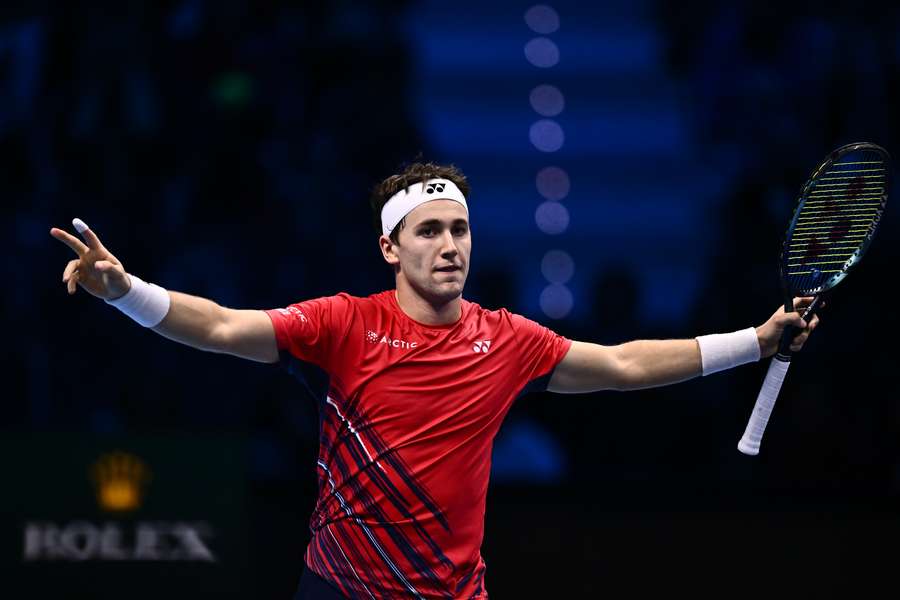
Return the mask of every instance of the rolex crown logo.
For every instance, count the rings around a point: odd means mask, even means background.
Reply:
[[[140,459],[133,455],[118,450],[100,457],[91,468],[91,475],[95,486],[98,503],[103,510],[114,512],[125,512],[135,510],[141,506],[144,485],[151,479],[149,469]]]

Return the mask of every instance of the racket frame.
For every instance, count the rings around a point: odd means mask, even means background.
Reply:
[[[794,311],[793,298],[797,296],[813,296],[813,300],[801,316],[808,324],[826,296],[859,262],[868,249],[883,215],[891,185],[891,156],[884,148],[870,142],[858,142],[842,146],[829,154],[812,173],[800,190],[799,200],[784,238],[779,265],[779,269],[786,312]],[[882,155],[885,167],[885,180],[879,205],[862,242],[843,265],[840,271],[835,273],[820,285],[810,288],[794,288],[791,284],[788,268],[790,245],[795,228],[804,206],[810,194],[815,188],[821,175],[847,154],[859,151],[870,151]],[[777,352],[772,360],[781,363],[781,368],[774,368],[771,364],[744,433],[738,444],[738,448],[743,454],[758,455],[761,440],[794,352],[790,348],[797,331],[794,326],[787,326],[782,334]]]

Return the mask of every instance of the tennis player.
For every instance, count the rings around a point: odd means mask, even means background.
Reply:
[[[568,393],[649,388],[707,375],[772,355],[787,324],[800,328],[792,347],[799,351],[819,320],[806,324],[798,313],[779,308],[764,324],[730,333],[706,335],[691,339],[641,340],[610,347],[566,339],[540,324],[503,309],[490,311],[462,298],[473,246],[468,209],[469,184],[456,167],[416,163],[380,183],[371,194],[381,253],[395,273],[396,288],[359,299],[346,294],[314,299],[271,310],[235,310],[198,297],[167,290],[131,275],[82,220],[72,221],[82,240],[56,227],[49,233],[77,253],[62,274],[70,295],[80,286],[159,334],[192,347],[268,363],[283,362],[316,398],[320,415],[320,448],[317,463],[319,490],[297,599],[358,598],[487,598],[484,562],[480,554],[493,439],[514,400],[528,391],[541,390]],[[806,306],[812,298],[797,298],[795,307]]]

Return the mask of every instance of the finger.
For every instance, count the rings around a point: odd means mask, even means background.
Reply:
[[[799,352],[805,344],[812,332],[820,323],[818,316],[814,316],[812,320],[808,323],[807,323],[801,319],[803,326],[792,340],[790,348],[792,352]]]
[[[52,228],[50,231],[51,236],[64,243],[80,256],[82,256],[87,253],[89,249],[84,243],[65,231],[57,228]]]
[[[806,329],[807,323],[803,318],[801,314],[796,312],[792,312],[787,315],[784,321],[785,326],[792,326],[799,329]]]
[[[74,227],[87,243],[87,245],[90,249],[97,250],[105,250],[105,249],[97,236],[81,219],[75,218],[72,222]]]
[[[793,305],[795,309],[804,308],[808,306],[814,301],[814,297],[795,297],[793,300]]]
[[[80,259],[72,259],[67,265],[64,271],[62,279],[63,282],[66,282],[73,272],[77,269],[80,264]]]
[[[74,294],[77,289],[77,283],[79,275],[79,271],[75,271],[72,275],[67,282],[67,290],[69,295]]]

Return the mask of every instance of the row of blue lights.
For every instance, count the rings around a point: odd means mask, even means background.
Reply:
[[[548,235],[559,235],[567,230],[570,220],[568,209],[562,202],[570,191],[569,175],[561,167],[549,166],[540,170],[536,176],[536,189],[545,200],[536,208],[535,221],[538,229]],[[551,118],[563,113],[566,99],[558,88],[549,84],[540,84],[529,93],[530,104],[537,114],[543,117],[532,124],[529,129],[529,140],[536,149],[545,153],[553,153],[559,151],[565,143],[565,133],[560,124]],[[541,260],[541,272],[549,284],[541,292],[539,303],[544,314],[553,319],[565,318],[571,311],[574,303],[573,297],[566,284],[574,274],[575,266],[570,254],[558,249],[550,249]],[[524,47],[525,58],[533,65],[541,69],[553,68],[560,61],[560,53],[558,47],[547,35],[558,31],[560,24],[558,13],[548,5],[535,5],[528,9],[524,16],[527,27],[541,36],[530,39]]]

